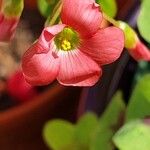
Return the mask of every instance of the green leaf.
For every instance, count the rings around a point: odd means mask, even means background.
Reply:
[[[91,146],[91,150],[100,150],[98,149],[107,150],[111,150],[113,149],[112,140],[111,142],[112,138],[113,135],[119,127],[119,124],[122,120],[123,114],[124,116],[125,109],[125,105],[122,99],[122,97],[121,92],[117,92],[117,94],[115,95],[110,103],[103,114],[102,115],[99,121],[99,126],[95,133],[95,138],[93,138]]]
[[[58,1],[59,0],[49,0],[51,1],[47,0],[38,0],[37,2],[39,10],[42,15],[47,18],[52,12],[54,8]]]
[[[97,116],[93,113],[87,113],[82,117],[80,118],[76,126],[76,131],[75,133],[76,137],[76,141],[82,146],[82,150],[85,149],[87,149],[89,147],[90,141],[94,131],[95,131],[95,129],[98,125],[98,120]]]
[[[122,94],[119,90],[119,92],[117,92],[115,96],[113,98],[108,106],[100,118],[99,122],[100,126],[108,127],[109,128],[113,128],[111,129],[115,128],[115,127],[118,123],[119,121],[120,123],[120,118],[121,120],[123,116],[125,111],[125,106],[124,102],[122,98]]]
[[[46,124],[44,128],[43,135],[44,139],[48,146],[54,150],[63,150],[68,148],[66,147],[72,147],[73,144],[74,146],[74,133],[75,129],[73,125],[73,124],[70,123],[66,121],[60,120],[52,120],[54,121],[50,121],[47,123]]]
[[[115,17],[117,12],[117,5],[116,0],[96,0],[97,3],[100,4],[101,7],[104,12],[111,17]]]
[[[140,32],[140,33],[145,40],[150,43],[150,15],[149,11],[150,7],[150,1],[148,0],[143,0],[142,3],[141,7],[140,12],[137,23],[138,23],[138,28]]]
[[[37,2],[40,13],[45,17],[49,17],[47,16],[51,13],[52,9],[51,11],[50,6],[46,0],[38,0]]]
[[[128,105],[127,109],[126,120],[128,121],[134,119],[143,118],[147,116],[150,116],[150,74],[148,74],[144,76],[143,77],[141,80],[140,79],[136,86],[133,92]]]
[[[114,133],[113,132],[113,131],[107,128],[97,128],[97,129],[94,136],[93,135],[94,139],[93,137],[90,147],[90,150],[113,150],[113,146],[111,142],[111,139]]]
[[[116,133],[113,139],[114,142],[117,147],[121,150],[149,150],[150,148],[150,127],[142,122],[142,121],[137,120],[137,121],[130,122],[126,124]]]

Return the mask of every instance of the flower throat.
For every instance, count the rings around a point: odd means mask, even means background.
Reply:
[[[74,49],[78,47],[80,42],[79,40],[79,36],[77,32],[72,29],[68,27],[66,28],[64,28],[63,31],[62,31],[58,34],[56,36],[54,40],[58,50],[69,51]]]

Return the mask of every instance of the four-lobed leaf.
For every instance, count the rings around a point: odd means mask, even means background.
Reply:
[[[137,121],[133,121],[126,124],[117,132],[113,138],[113,140],[115,144],[119,149],[120,150],[149,150],[150,148],[150,126],[149,126],[145,124],[141,121],[139,120],[135,120]]]
[[[98,120],[97,116],[93,113],[89,113],[91,112],[87,113],[81,117],[76,125],[74,125],[68,122],[69,121],[59,120],[55,120],[47,122],[44,128],[43,135],[45,141],[48,146],[54,150],[71,150],[69,149],[76,150],[88,150],[92,135],[94,132],[98,124]]]

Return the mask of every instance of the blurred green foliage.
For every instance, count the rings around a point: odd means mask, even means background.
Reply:
[[[38,0],[37,2],[39,10],[41,14],[42,15],[47,18],[48,17],[53,13],[53,11],[59,0]]]
[[[116,16],[117,12],[117,5],[116,0],[96,0],[96,1],[101,7],[104,12],[109,16],[113,18]]]
[[[126,117],[127,121],[140,118],[143,118],[150,115],[150,74],[145,75],[140,81],[139,79],[139,81],[135,87],[131,97],[127,108],[127,112]]]
[[[121,117],[123,116],[125,110],[125,106],[123,100],[122,100],[120,92],[118,92],[114,97],[110,103],[108,107],[102,115],[102,117],[98,118],[97,117],[94,113],[87,113],[80,118],[76,125],[72,125],[72,124],[66,121],[62,120],[54,120],[49,122],[45,125],[43,134],[45,141],[49,147],[53,149],[54,150],[69,150],[73,148],[73,149],[78,150],[99,150],[100,146],[103,150],[112,150],[114,147],[111,141],[112,137],[119,127]]]
[[[150,15],[149,11],[150,7],[150,0],[142,0],[141,2],[141,6],[140,13],[138,19],[138,28],[140,32],[140,33],[145,40],[150,43]]]
[[[43,134],[45,141],[48,146],[54,150],[101,150],[99,149],[106,150],[114,150],[116,145],[120,150],[132,150],[130,149],[139,150],[150,150],[146,148],[150,146],[150,127],[142,120],[150,115],[150,74],[146,74],[138,81],[136,86],[131,96],[129,104],[125,106],[122,96],[121,91],[117,92],[102,115],[98,118],[95,114],[91,112],[87,113],[80,118],[76,124],[72,124],[64,120],[54,120],[50,121],[45,125]],[[124,124],[123,128],[121,126]]]
[[[149,150],[150,148],[150,126],[149,126],[145,124],[140,120],[137,120],[130,122],[124,125],[116,134],[113,139],[113,140],[117,147],[121,150]]]

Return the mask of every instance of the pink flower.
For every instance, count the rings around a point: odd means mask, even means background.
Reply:
[[[16,17],[10,17],[4,16],[1,12],[0,14],[0,42],[5,42],[9,41],[13,38],[15,30],[19,21],[20,20]]]
[[[99,5],[93,0],[63,0],[61,15],[62,24],[51,26],[53,27],[46,27],[39,38],[28,50],[23,57],[22,65],[23,71],[25,78],[30,84],[37,85],[42,85],[51,83],[56,77],[60,84],[64,85],[81,86],[91,86],[95,84],[98,80],[102,74],[102,70],[100,66],[111,63],[119,58],[124,46],[124,36],[123,32],[119,28],[113,27],[103,28],[99,28],[102,20],[102,14],[100,11]]]
[[[150,61],[150,50],[139,40],[137,40],[136,45],[132,48],[128,50],[131,55],[135,60],[139,61],[143,60],[148,61]]]

